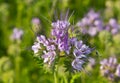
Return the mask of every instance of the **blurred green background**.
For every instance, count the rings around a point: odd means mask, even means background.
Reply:
[[[120,0],[0,0],[0,83],[54,83],[54,76],[51,72],[47,72],[41,68],[34,58],[33,57],[33,53],[31,49],[31,47],[35,39],[36,35],[36,31],[34,30],[33,32],[32,27],[33,29],[32,24],[31,22],[32,18],[36,17],[40,19],[40,29],[39,34],[44,34],[48,36],[49,36],[50,32],[51,25],[50,27],[52,21],[57,20],[56,17],[60,18],[60,14],[64,13],[65,14],[69,9],[69,16],[74,12],[70,20],[71,23],[74,24],[74,22],[78,22],[90,9],[93,9],[101,13],[101,17],[106,21],[110,18],[114,17],[115,18],[120,22]],[[90,76],[86,74],[85,73],[80,76],[78,74],[78,78],[72,83],[110,83],[105,79],[99,75],[99,65],[97,65],[97,67],[92,71]],[[24,34],[22,39],[21,44],[18,45],[14,42],[10,41],[10,36],[12,33],[13,28],[14,28],[16,27],[20,28],[24,30]],[[113,39],[113,42],[115,38],[115,43],[113,44],[112,42],[112,46],[114,46],[115,47],[110,49],[116,52],[114,53],[119,55],[120,53],[119,51],[116,51],[116,49],[120,49],[119,44],[120,44],[119,40],[119,36],[118,36]],[[97,38],[95,38],[93,45],[94,46],[95,45],[98,51],[105,57],[104,49],[102,49],[102,46],[99,46],[100,41],[98,42]],[[60,75],[58,74],[59,79],[59,83],[69,83],[67,76],[65,78],[65,73],[61,71],[64,74]],[[100,38],[104,37],[104,35],[100,35]],[[107,56],[109,56],[108,49],[107,50]],[[110,44],[111,45],[111,41]]]

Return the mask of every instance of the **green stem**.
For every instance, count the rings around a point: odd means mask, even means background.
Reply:
[[[73,75],[70,81],[70,83],[75,83],[75,79],[79,78],[81,74],[78,73],[78,74]]]
[[[68,81],[65,75],[63,76],[64,82],[64,83],[68,83]]]
[[[54,83],[58,83],[58,74],[57,73],[58,69],[57,64],[54,71]]]
[[[55,70],[54,75],[54,83],[58,83],[57,79],[57,75]]]
[[[15,61],[15,75],[16,73],[15,77],[15,81],[16,83],[20,83],[19,80],[20,76],[19,78],[20,74],[20,57],[18,56],[16,56]]]
[[[14,53],[15,57],[14,60],[15,64],[14,62],[15,66],[15,83],[20,83],[20,63],[21,59],[20,54],[20,47],[19,49],[20,46],[18,42],[16,46],[17,47],[16,50],[15,55]]]

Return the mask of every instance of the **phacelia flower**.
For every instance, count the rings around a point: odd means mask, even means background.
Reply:
[[[75,38],[74,41],[75,39],[75,44],[72,45],[74,45],[74,49],[73,54],[75,58],[72,63],[72,67],[77,70],[80,71],[82,68],[84,64],[87,60],[88,57],[86,56],[92,52],[92,49],[87,46],[84,44],[83,45],[83,41],[79,40],[81,41],[77,41]],[[72,41],[72,43],[73,43],[73,42]],[[80,62],[81,61],[83,62]],[[81,63],[82,63],[82,64],[81,65]]]
[[[90,27],[88,30],[88,34],[92,36],[95,36],[97,33],[98,32],[96,27]]]
[[[49,42],[48,41],[45,37],[44,35],[39,35],[41,36],[37,36],[37,41],[45,46],[48,46]]]
[[[92,70],[94,66],[95,66],[96,62],[94,58],[91,57],[88,59],[89,63],[88,61],[88,65]]]
[[[120,77],[120,64],[119,64],[116,69],[115,75],[119,77]]]
[[[11,39],[14,40],[20,40],[23,34],[23,30],[16,28],[13,29],[13,34],[11,35]]]
[[[34,53],[38,53],[38,52],[41,47],[40,48],[40,43],[35,42],[33,46],[32,47],[32,51],[33,49]]]
[[[109,57],[109,59],[104,59],[99,63],[101,64],[100,69],[102,75],[113,81],[117,80],[115,79],[119,77],[120,77],[120,65],[118,63],[116,58],[114,57]]]
[[[38,18],[33,18],[32,20],[32,24],[37,25],[41,24],[40,23],[40,19]]]
[[[99,13],[95,12],[94,10],[90,10],[87,15],[90,19],[92,21],[97,20],[95,19],[99,19],[100,16]]]
[[[87,56],[83,54],[78,50],[76,48],[73,52],[73,53],[76,59],[77,58],[85,58]]]
[[[53,51],[57,48],[53,45],[49,45],[46,47],[48,51]]]
[[[56,54],[56,52],[55,51],[51,51],[47,52],[45,51],[43,56],[41,57],[44,59],[44,63],[49,63],[47,64],[51,65],[55,58]]]
[[[100,69],[104,69],[109,68],[114,70],[116,67],[117,63],[117,59],[115,57],[111,57],[108,59],[104,59],[100,62],[101,66]]]
[[[52,25],[53,29],[52,30],[52,34],[51,32],[52,36],[54,36],[56,39],[56,44],[58,44],[58,47],[60,51],[66,51],[64,52],[69,53],[69,46],[68,39],[69,41],[68,35],[68,31],[70,24],[68,21],[62,21],[58,20],[57,22],[53,22]]]
[[[117,19],[112,18],[108,21],[107,25],[105,25],[103,20],[101,18],[99,13],[94,11],[95,10],[91,10],[84,16],[86,17],[84,17],[76,24],[79,28],[80,26],[80,30],[83,34],[87,34],[93,37],[97,35],[97,33],[102,31],[105,30],[111,32],[112,35],[113,33],[113,35],[118,33],[120,28],[120,26],[116,20]]]
[[[39,31],[40,33],[41,27],[41,23],[39,18],[35,17],[36,18],[32,18],[31,22],[32,26],[32,31],[33,29],[34,33],[38,35]]]
[[[118,33],[119,29],[119,25],[115,19],[111,18],[109,21],[108,26],[107,24],[105,28],[108,32],[109,30],[113,35]]]
[[[41,49],[42,51],[42,53],[41,58],[44,59],[44,63],[48,63],[46,64],[51,65],[54,61],[56,56],[58,56],[62,53],[63,53],[66,55],[64,56],[71,57],[72,54],[72,57],[73,61],[71,62],[71,66],[72,66],[74,70],[80,71],[83,67],[84,64],[87,60],[87,55],[91,53],[92,49],[88,47],[90,46],[85,45],[82,40],[78,41],[76,37],[71,37],[70,38],[69,33],[68,31],[70,27],[70,23],[68,21],[64,20],[59,20],[57,21],[52,23],[51,26],[52,24],[51,37],[49,38],[47,38],[43,35],[37,36],[36,41],[32,47],[32,49],[36,55],[37,52],[38,54]],[[44,49],[41,48],[43,47]]]
[[[75,45],[77,41],[77,38],[73,37],[74,38],[70,38],[69,41],[72,46],[76,46]]]
[[[85,43],[84,45],[82,41],[78,41],[78,43],[77,41],[75,45],[76,49],[80,52],[78,53],[85,55],[90,54],[92,49],[85,45]]]
[[[100,20],[100,16],[99,13],[96,12],[92,10],[90,10],[87,14],[82,20],[77,23],[77,26],[80,27],[81,32],[84,34],[89,34],[91,36],[95,36],[99,31],[103,30],[103,23],[101,19]]]
[[[79,71],[83,69],[83,64],[86,62],[82,61],[84,60],[78,59],[77,58],[73,60],[72,65],[73,68]]]
[[[44,54],[41,56],[44,60],[44,63],[48,63],[48,65],[51,65],[55,58],[56,54],[55,49],[56,51],[56,47],[52,39],[48,39],[43,35],[39,35],[41,36],[37,36],[36,41],[32,47],[32,51],[33,50],[35,54],[39,52],[41,49],[42,51],[42,47],[44,47],[44,51],[42,53]]]

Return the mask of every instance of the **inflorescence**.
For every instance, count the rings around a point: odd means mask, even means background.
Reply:
[[[100,62],[101,66],[100,65],[101,74],[106,77],[110,80],[115,81],[119,79],[120,77],[120,64],[118,64],[117,59],[114,57],[109,57],[108,59],[104,59]]]
[[[86,59],[90,56],[86,56],[91,53],[93,49],[91,48],[85,44],[84,44],[82,40],[79,40],[75,37],[70,37],[69,29],[71,28],[70,25],[71,27],[70,23],[66,20],[56,20],[58,21],[54,22],[51,24],[52,28],[51,33],[51,37],[49,38],[47,38],[43,35],[41,35],[37,36],[36,41],[35,41],[33,46],[32,47],[33,52],[34,50],[34,54],[40,56],[44,61],[44,63],[48,64],[50,67],[52,63],[53,64],[55,59],[57,58],[55,57],[60,57],[60,54],[63,53],[64,53],[64,57],[68,57],[70,58],[67,58],[71,60],[71,65],[74,70],[81,71],[83,69],[83,65],[87,62],[89,61]],[[40,52],[42,52],[42,55],[40,55]]]
[[[22,29],[14,28],[13,31],[12,35],[10,36],[11,40],[15,41],[19,40],[17,41],[21,40],[22,37],[24,32],[23,31]]]
[[[117,23],[116,19],[112,18],[110,19],[108,23],[104,24],[103,20],[101,18],[99,13],[94,11],[95,10],[90,10],[86,15],[83,19],[82,17],[82,20],[77,23],[77,26],[81,28],[80,29],[83,34],[87,34],[91,36],[94,36],[98,34],[98,32],[100,32],[104,30],[107,31],[111,32],[112,35],[113,33],[113,35],[118,33],[119,29],[120,29],[120,25]]]

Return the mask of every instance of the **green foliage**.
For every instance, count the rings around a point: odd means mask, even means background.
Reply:
[[[39,57],[33,57],[34,61],[37,63],[39,68],[43,68],[43,66],[44,62],[43,64],[43,59]]]
[[[72,60],[71,62],[70,58],[68,61],[66,57],[66,60],[64,62],[64,67],[66,68],[65,71],[66,73],[68,70],[69,73],[73,73],[73,69],[71,65]]]

